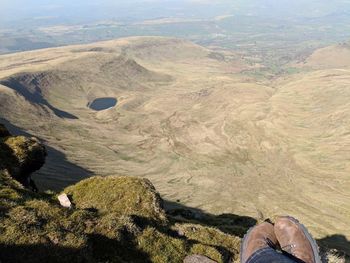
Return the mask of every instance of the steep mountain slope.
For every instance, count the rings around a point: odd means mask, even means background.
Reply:
[[[330,65],[320,70],[311,70],[270,81],[259,81],[241,72],[250,68],[233,53],[217,53],[185,41],[165,38],[129,38],[81,46],[75,46],[0,56],[0,117],[14,124],[11,130],[16,131],[23,129],[44,139],[50,147],[46,165],[35,175],[40,189],[60,189],[91,174],[140,176],[151,179],[164,198],[215,213],[232,213],[256,217],[271,217],[276,214],[288,213],[297,217],[306,224],[317,238],[324,238],[327,244],[349,251],[350,229],[348,225],[350,207],[346,190],[350,185],[348,174],[350,168],[347,164],[349,122],[347,122],[349,94],[346,89],[350,82],[350,73],[347,68]],[[117,106],[96,112],[86,107],[94,98],[117,98]],[[71,174],[69,162],[79,167]]]

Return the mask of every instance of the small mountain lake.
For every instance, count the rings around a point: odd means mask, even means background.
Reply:
[[[106,97],[104,98],[98,98],[89,103],[88,104],[87,106],[91,109],[96,111],[100,111],[116,106],[117,103],[117,99],[116,98]]]

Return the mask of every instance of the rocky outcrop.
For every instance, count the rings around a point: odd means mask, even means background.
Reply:
[[[101,214],[114,213],[118,213],[127,216],[132,216],[140,218],[145,218],[160,223],[165,221],[165,213],[162,207],[163,207],[162,200],[149,180],[124,176],[115,176],[101,177],[97,176],[82,181],[65,189],[65,193],[67,193],[76,208],[85,209],[92,208],[98,210]]]
[[[29,138],[22,136],[11,136],[7,129],[6,129],[4,125],[0,125],[0,169],[5,170],[16,180],[24,186],[28,188],[33,188],[33,190],[36,190],[35,184],[31,178],[31,174],[42,167],[45,162],[46,155],[46,151],[44,146],[40,143],[38,139],[34,138]]]

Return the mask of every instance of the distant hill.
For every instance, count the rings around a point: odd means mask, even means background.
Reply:
[[[336,68],[340,69],[345,68],[350,68],[350,43],[344,43],[340,44],[331,46],[316,50],[311,56],[306,59],[303,63],[304,66],[311,67],[315,69],[325,69]]]

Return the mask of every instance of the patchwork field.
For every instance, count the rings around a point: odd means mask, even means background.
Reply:
[[[300,219],[318,239],[322,239],[349,253],[350,225],[350,176],[350,117],[350,60],[346,59],[350,52],[348,45],[334,46],[316,51],[311,56],[293,63],[294,71],[267,79],[253,74],[261,65],[247,62],[234,52],[211,50],[183,40],[154,37],[135,37],[85,45],[48,49],[0,56],[0,121],[8,125],[11,131],[33,134],[45,141],[49,148],[47,163],[34,177],[40,189],[60,189],[92,174],[106,176],[114,174],[145,177],[151,180],[166,199],[213,213],[231,213],[259,218],[272,217],[279,214],[291,214]],[[98,98],[114,98],[117,105],[97,112],[88,106]]]

